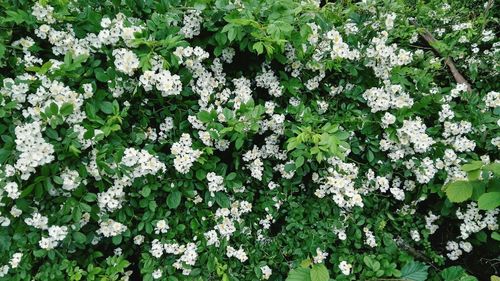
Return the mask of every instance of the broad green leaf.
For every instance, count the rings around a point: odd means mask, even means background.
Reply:
[[[309,268],[305,268],[299,267],[301,268],[297,268],[290,271],[286,280],[287,281],[312,281],[310,275],[310,270]]]
[[[420,262],[418,262],[412,261],[404,266],[401,270],[401,279],[405,280],[418,281],[423,281],[427,280],[428,273],[427,270],[430,267]]]
[[[218,205],[223,208],[229,208],[230,206],[230,201],[226,194],[222,192],[217,192],[215,195],[215,200]]]
[[[324,264],[314,264],[310,271],[310,275],[311,281],[328,281],[329,279],[329,274],[328,270],[325,266]]]
[[[473,192],[473,187],[470,182],[461,180],[463,181],[456,181],[448,184],[447,183],[445,192],[450,201],[453,202],[457,203],[462,202],[470,198]]]
[[[297,168],[301,167],[304,163],[305,160],[303,156],[299,156],[295,161],[295,167]]]
[[[167,206],[172,209],[176,209],[180,204],[181,200],[181,192],[179,191],[173,191],[168,195],[167,200]]]
[[[486,210],[492,210],[500,206],[500,192],[488,192],[486,193],[485,193],[479,197],[478,202],[479,209]]]

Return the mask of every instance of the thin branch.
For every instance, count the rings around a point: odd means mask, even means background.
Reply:
[[[467,90],[470,92],[472,89],[470,84],[458,70],[455,65],[451,57],[446,57],[445,60],[445,64],[447,65],[455,80],[458,84],[464,84],[467,86]],[[421,32],[420,31],[420,36],[433,48],[436,53],[443,57],[441,53],[433,46],[437,41],[435,38],[427,29],[423,28]],[[416,21],[412,23],[417,26]]]

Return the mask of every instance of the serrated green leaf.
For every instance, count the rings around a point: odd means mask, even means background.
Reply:
[[[287,281],[312,281],[310,275],[310,270],[309,268],[305,268],[299,267],[301,268],[297,268],[290,271],[286,280]]]
[[[329,279],[329,274],[328,270],[325,266],[324,264],[314,264],[310,271],[310,275],[311,281],[328,281]]]
[[[404,266],[401,270],[401,279],[415,281],[423,281],[427,280],[429,266],[426,265],[420,262],[418,262],[412,261]]]

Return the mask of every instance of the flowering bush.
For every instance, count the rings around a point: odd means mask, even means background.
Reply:
[[[499,10],[492,1],[386,1],[370,0],[321,4],[317,1],[270,0],[116,1],[18,1],[0,1],[0,216],[0,280],[282,280],[295,281],[362,280],[485,280],[498,271],[500,190],[499,134],[500,98],[498,80],[500,44],[496,37]]]

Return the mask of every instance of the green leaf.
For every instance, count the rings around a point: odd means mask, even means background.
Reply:
[[[235,147],[238,151],[241,148],[244,142],[243,138],[241,136],[240,138],[236,139],[235,143]]]
[[[226,176],[226,181],[231,181],[235,179],[237,175],[236,173],[232,172]]]
[[[97,80],[101,82],[107,83],[110,79],[109,77],[102,68],[96,68],[95,70],[94,68],[94,73]]]
[[[329,279],[329,273],[327,269],[324,264],[315,264],[310,271],[310,275],[311,281],[328,281]]]
[[[491,234],[491,238],[497,241],[500,241],[500,233],[498,232],[494,232]]]
[[[295,167],[297,168],[301,167],[304,163],[305,160],[303,156],[299,156],[295,161]]]
[[[261,42],[257,42],[253,44],[252,49],[256,51],[259,55],[263,53],[264,49],[263,43]]]
[[[102,101],[104,102],[99,103],[99,106],[100,110],[107,114],[112,114],[113,112],[113,105],[112,103],[107,101]]]
[[[447,183],[445,192],[450,201],[453,202],[457,203],[462,202],[468,199],[472,196],[473,191],[473,187],[469,181],[465,181],[461,180],[463,181],[456,181],[448,184]]]
[[[423,281],[427,280],[428,273],[427,271],[429,267],[422,263],[413,261],[404,266],[401,271],[401,279],[405,280],[418,281]]]
[[[86,242],[86,237],[83,233],[79,232],[75,232],[72,234],[74,241],[75,239],[75,242],[82,244]]]
[[[180,204],[181,200],[181,192],[179,191],[173,191],[168,195],[167,200],[167,206],[172,209],[176,209]]]
[[[206,177],[206,171],[202,169],[198,169],[195,174],[196,178],[201,181],[205,179]]]
[[[212,116],[209,112],[202,110],[204,111],[200,111],[197,115],[197,117],[201,122],[206,123],[207,123],[213,120]]]
[[[479,197],[478,202],[479,209],[486,210],[492,210],[500,206],[500,192],[488,192],[486,193],[485,193]]]
[[[471,163],[465,164],[461,166],[461,168],[462,170],[467,172],[480,169],[483,165],[483,162],[481,161],[472,161]]]
[[[71,114],[72,112],[73,114],[73,104],[69,103],[65,103],[61,106],[60,111],[60,112],[63,116],[67,116]]]
[[[290,271],[286,280],[284,281],[312,281],[310,275],[310,269],[308,268],[304,268],[300,267],[302,268],[297,268]]]
[[[223,208],[229,208],[230,206],[230,201],[226,194],[222,192],[217,192],[215,195],[215,200],[218,205]]]

